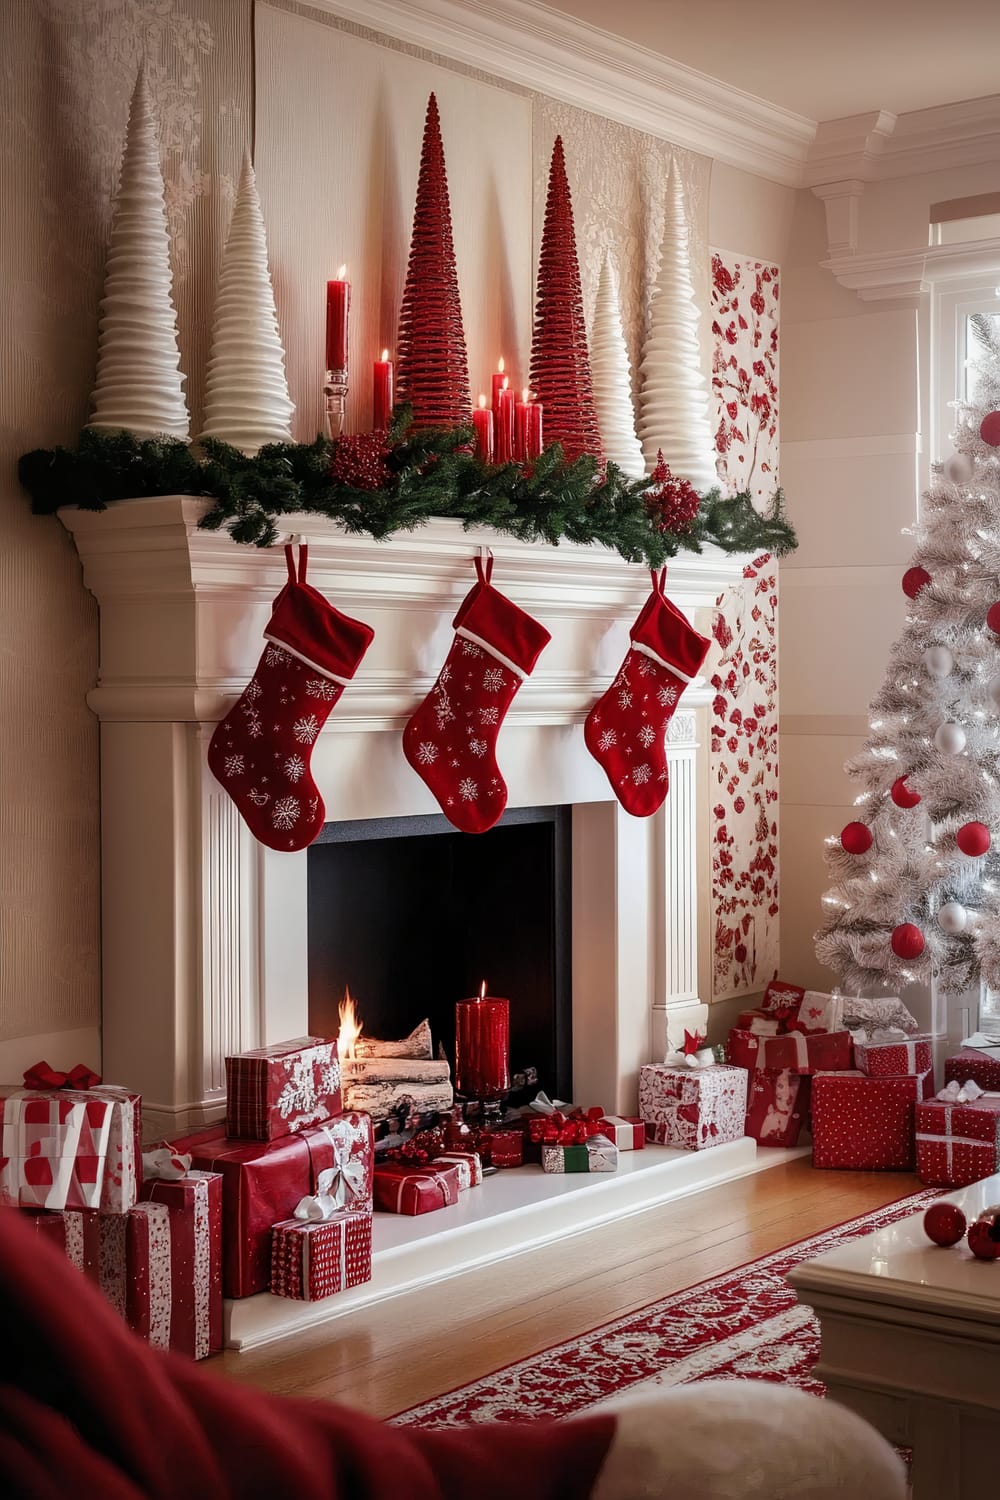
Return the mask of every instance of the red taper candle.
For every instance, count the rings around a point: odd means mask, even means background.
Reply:
[[[494,413],[487,406],[486,394],[480,394],[478,408],[471,413],[476,435],[476,457],[485,463],[492,463],[494,456]]]
[[[509,1002],[506,998],[486,997],[484,980],[479,997],[456,1002],[456,1054],[455,1089],[464,1097],[484,1100],[501,1098],[510,1088],[509,1059]]]
[[[499,393],[496,428],[496,440],[497,462],[503,463],[512,461],[515,456],[514,439],[515,396],[513,391],[509,389],[507,377],[503,376],[503,385]]]
[[[373,374],[373,430],[386,430],[390,424],[393,402],[393,366],[388,350],[384,349],[380,360],[374,361]]]
[[[541,454],[543,446],[543,427],[542,423],[543,411],[542,403],[530,398],[526,418],[526,437],[524,459],[529,461],[537,457]]]
[[[530,407],[530,391],[525,388],[522,392],[522,400],[515,402],[514,415],[514,435],[513,456],[519,462],[524,461],[528,456],[528,415]]]
[[[348,323],[350,300],[350,284],[346,279],[346,266],[341,266],[337,278],[327,282],[326,363],[326,369],[333,371],[347,370],[348,365]]]
[[[500,393],[505,384],[505,361],[502,355],[498,359],[497,371],[492,374],[491,381],[491,408],[495,416],[499,410]]]

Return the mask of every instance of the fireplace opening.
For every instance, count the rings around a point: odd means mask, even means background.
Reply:
[[[489,994],[510,1000],[510,1060],[512,1079],[536,1069],[538,1081],[527,1086],[566,1100],[572,1099],[571,881],[571,807],[509,809],[493,829],[476,837],[457,832],[442,815],[328,823],[308,851],[308,933],[309,1027],[311,1034],[336,1035],[339,1025],[339,1006],[349,987],[367,1035],[393,1040],[407,1036],[426,1016],[430,1023],[435,1053],[441,1044],[454,1069],[455,1001],[477,995],[484,980]]]

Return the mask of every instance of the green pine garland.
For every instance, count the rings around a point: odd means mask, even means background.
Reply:
[[[20,458],[19,475],[37,514],[49,514],[68,502],[94,511],[123,498],[177,493],[211,497],[215,502],[200,524],[209,530],[226,529],[237,543],[273,546],[282,531],[300,529],[291,519],[314,513],[333,519],[348,532],[383,539],[436,517],[457,517],[468,528],[488,527],[526,541],[602,543],[629,561],[656,567],[682,549],[698,553],[709,542],[727,552],[787,554],[797,546],[794,532],[784,516],[780,489],[766,515],[755,510],[748,492],[726,500],[715,489],[707,495],[687,532],[660,530],[649,500],[654,488],[648,478],[630,480],[611,462],[603,468],[587,455],[567,463],[559,443],[548,446],[528,471],[516,464],[485,465],[471,454],[472,429],[411,432],[407,408],[396,411],[385,457],[386,482],[378,490],[355,488],[333,480],[330,469],[337,444],[320,436],[310,444],[282,443],[266,445],[252,459],[224,443],[206,439],[200,461],[181,441],[84,429],[77,449],[34,450]]]

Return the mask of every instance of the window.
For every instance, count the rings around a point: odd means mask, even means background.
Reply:
[[[983,277],[977,286],[966,279],[963,284],[937,284],[932,302],[931,338],[932,342],[931,433],[931,459],[946,458],[953,448],[951,437],[955,420],[954,402],[968,399],[974,393],[970,388],[972,373],[969,366],[976,356],[977,347],[971,320],[974,314],[987,314],[1000,322],[1000,289],[995,272],[988,281]]]

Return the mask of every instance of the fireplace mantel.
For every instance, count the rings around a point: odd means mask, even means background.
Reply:
[[[281,854],[258,847],[204,762],[208,738],[254,670],[272,600],[287,576],[281,546],[262,551],[198,526],[209,502],[181,495],[121,501],[100,514],[68,506],[59,513],[82,558],[85,583],[101,605],[100,674],[87,700],[102,724],[103,1027],[105,1074],[141,1088],[152,1129],[171,1132],[221,1112],[224,1054],[306,1030],[306,854]],[[495,584],[549,627],[553,639],[515,700],[501,736],[500,757],[513,806],[571,803],[574,808],[574,1072],[579,1093],[625,1110],[639,1064],[662,1052],[667,1016],[703,1018],[698,983],[706,967],[708,809],[700,738],[709,692],[701,680],[688,689],[669,733],[670,793],[663,811],[647,821],[631,819],[619,807],[577,728],[623,658],[629,626],[649,592],[648,572],[602,547],[525,543],[443,518],[381,543],[345,533],[326,519],[304,515],[298,537],[309,544],[309,580],[341,609],[374,626],[375,642],[314,747],[313,770],[331,819],[402,816],[438,810],[428,791],[403,761],[398,732],[433,682],[450,643],[452,615],[471,584],[477,548],[493,550]],[[746,559],[710,549],[669,564],[667,594],[704,631],[720,593],[739,584]]]

